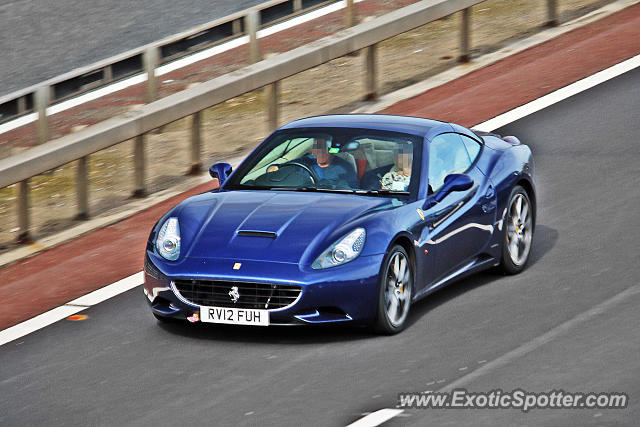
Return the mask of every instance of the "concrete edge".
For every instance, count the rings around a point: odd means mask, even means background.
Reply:
[[[563,34],[582,27],[639,3],[640,0],[619,0],[580,17],[552,28],[546,29],[530,37],[516,42],[496,51],[474,59],[469,63],[459,65],[423,81],[381,96],[378,101],[357,108],[351,113],[377,113],[401,101],[411,98],[434,88],[445,84],[518,53],[551,40]],[[0,255],[0,268],[4,267],[99,229],[112,225],[138,213],[154,205],[168,200],[210,180],[208,173],[203,173],[176,186],[154,193],[143,199],[136,200],[92,218],[73,227]],[[246,154],[229,161],[235,167],[245,156]]]

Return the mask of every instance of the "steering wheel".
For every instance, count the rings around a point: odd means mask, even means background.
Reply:
[[[313,184],[315,184],[319,181],[318,178],[311,168],[304,164],[296,161],[291,161],[277,166],[280,170],[285,167],[290,166],[295,166],[304,170],[309,176]]]

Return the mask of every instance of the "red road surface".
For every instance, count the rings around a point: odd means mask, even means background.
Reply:
[[[582,28],[578,29],[449,83],[388,108],[385,112],[428,117],[455,122],[469,126],[488,119],[640,53],[640,5],[636,5]],[[4,307],[0,315],[0,329],[6,328],[141,270],[146,239],[153,224],[167,209],[186,197],[214,188],[212,182],[152,207],[118,223],[91,233],[0,270],[0,291]]]

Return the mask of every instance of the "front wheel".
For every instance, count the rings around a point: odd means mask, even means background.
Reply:
[[[394,334],[399,332],[404,329],[410,308],[413,285],[413,274],[412,267],[409,256],[402,246],[394,245],[390,250],[385,257],[382,266],[379,280],[378,307],[376,325],[376,330],[381,333],[388,334]]]
[[[505,217],[503,227],[502,261],[500,266],[503,271],[508,274],[517,274],[523,270],[529,258],[531,248],[533,233],[533,206],[527,193],[522,186],[515,186],[511,193],[508,204],[508,210]]]

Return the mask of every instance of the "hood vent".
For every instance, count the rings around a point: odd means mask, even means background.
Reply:
[[[247,230],[239,230],[238,232],[237,230],[237,235],[241,236],[258,237],[276,238],[277,234],[274,232],[263,231]]]

